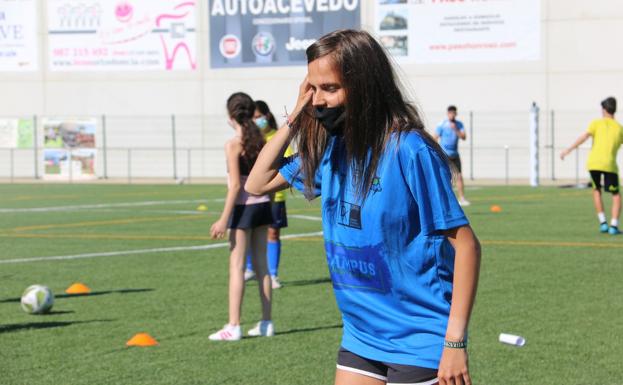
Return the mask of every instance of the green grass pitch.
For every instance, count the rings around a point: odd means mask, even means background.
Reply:
[[[185,185],[149,186],[144,185],[0,185],[0,384],[20,385],[53,384],[228,384],[263,385],[332,384],[342,322],[332,294],[321,238],[312,234],[321,230],[319,202],[309,203],[299,197],[289,197],[290,226],[283,233],[309,235],[284,241],[280,275],[285,286],[274,293],[274,319],[278,334],[273,338],[246,338],[236,343],[209,342],[208,335],[227,321],[226,293],[228,249],[222,246],[200,250],[188,248],[224,242],[208,240],[209,227],[221,212],[224,186]],[[467,197],[474,203],[465,210],[483,245],[481,279],[470,330],[470,362],[474,384],[498,385],[555,384],[620,384],[623,326],[623,238],[599,234],[589,190],[515,187],[469,188]],[[37,283],[49,286],[57,296],[53,310],[49,315],[28,315],[19,308],[19,296],[27,286]],[[248,283],[243,312],[243,330],[250,328],[260,315],[256,282]],[[126,348],[124,343],[137,332],[149,332],[160,344],[149,348]],[[523,335],[528,343],[521,349],[500,344],[496,339],[501,332]],[[94,291],[90,296],[68,297],[62,292],[74,282],[84,282]],[[502,206],[502,213],[490,213],[493,203]],[[202,201],[207,205],[207,212],[195,210]]]

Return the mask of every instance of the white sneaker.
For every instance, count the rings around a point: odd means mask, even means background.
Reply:
[[[463,198],[464,199],[459,200],[458,202],[460,206],[470,206],[471,203],[467,200]]]
[[[270,321],[262,320],[256,324],[256,326],[249,330],[247,334],[250,336],[261,336],[270,337],[274,336],[274,327],[272,321]]]
[[[252,270],[245,269],[244,276],[244,280],[247,281],[254,279],[256,275],[254,271]]]
[[[282,286],[278,277],[279,276],[271,276],[271,281],[272,289],[280,289]]]
[[[242,336],[241,329],[239,325],[235,326],[228,324],[226,324],[222,329],[214,333],[209,336],[209,340],[216,341],[235,341],[240,340]]]

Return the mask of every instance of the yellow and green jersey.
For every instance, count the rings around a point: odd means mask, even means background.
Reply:
[[[284,202],[286,199],[285,190],[281,190],[283,191],[279,191],[274,194],[274,202]],[[266,142],[270,141],[274,136],[276,134],[277,130],[273,129],[264,134],[264,138]],[[288,146],[284,154],[284,157],[288,157],[294,154],[294,153],[290,146]]]
[[[618,173],[618,168],[616,162],[616,158],[619,148],[623,142],[623,128],[616,120],[609,118],[603,118],[592,121],[588,128],[587,132],[592,136],[593,142],[591,150],[588,157],[587,165],[587,169],[614,173]]]

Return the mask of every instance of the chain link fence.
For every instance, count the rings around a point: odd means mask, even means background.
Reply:
[[[123,116],[106,115],[95,117],[0,117],[0,122],[12,119],[32,122],[32,144],[26,148],[0,146],[0,178],[11,181],[46,178],[44,131],[45,121],[52,119],[92,119],[95,123],[95,154],[92,165],[95,178],[132,182],[142,179],[171,179],[189,182],[210,178],[223,178],[226,174],[223,143],[233,134],[225,115]],[[458,116],[467,130],[467,140],[460,143],[459,148],[462,160],[464,178],[468,180],[494,180],[500,183],[508,183],[512,180],[527,180],[529,176],[529,109],[525,111],[474,111],[464,112]],[[539,118],[539,174],[542,181],[573,181],[577,184],[586,180],[585,164],[591,143],[586,143],[562,162],[559,158],[560,151],[571,144],[586,128],[592,119],[599,117],[598,111],[541,111]],[[429,131],[433,133],[437,124],[446,117],[444,112],[435,111],[423,113]],[[60,166],[65,172],[63,180],[72,181],[79,179],[72,168]]]

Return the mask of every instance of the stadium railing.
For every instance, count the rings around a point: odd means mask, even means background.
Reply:
[[[90,120],[95,126],[95,155],[92,166],[94,179],[107,179],[130,183],[146,179],[154,180],[201,181],[211,178],[221,180],[227,175],[223,151],[224,142],[233,134],[224,115],[118,116],[105,115],[96,117],[56,116],[27,117],[13,116],[0,117],[0,180],[13,182],[34,179],[76,181],[90,171],[88,166],[82,165],[86,172],[79,171],[75,159],[72,167],[68,167],[69,161],[66,157],[58,163],[67,162],[61,171],[60,166],[46,159],[45,129],[59,121],[79,122]],[[502,184],[525,180],[529,177],[529,111],[460,111],[458,119],[463,121],[468,139],[460,144],[464,178],[468,181],[490,180]],[[540,181],[582,183],[587,179],[584,166],[591,144],[585,144],[563,162],[557,155],[580,134],[597,115],[594,111],[541,111],[539,137]],[[11,144],[7,121],[30,120],[35,128],[30,145],[25,148]],[[437,125],[445,116],[443,110],[423,113],[428,130],[432,133]]]

